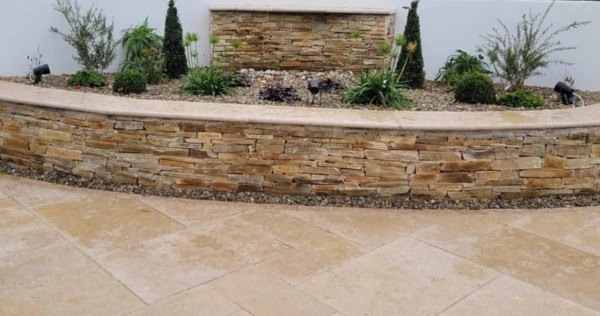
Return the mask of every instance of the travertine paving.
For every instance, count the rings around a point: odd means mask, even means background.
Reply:
[[[448,211],[373,210],[247,204],[160,198],[78,189],[6,176],[0,178],[0,315],[33,315],[232,316],[377,316],[381,315],[500,316],[600,316],[600,207],[540,210]]]

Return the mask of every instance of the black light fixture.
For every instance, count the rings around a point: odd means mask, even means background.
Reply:
[[[30,74],[30,80],[34,83],[32,84],[37,85],[41,80],[43,75],[47,75],[51,74],[50,69],[48,64],[45,64],[40,66],[33,69]]]
[[[564,105],[571,105],[574,103],[575,97],[574,99],[574,94],[575,90],[563,82],[558,82],[555,87],[554,90],[555,92],[560,94],[561,96],[562,101]]]
[[[311,105],[312,104],[314,104],[315,95],[319,94],[319,101],[321,105],[322,103],[321,92],[319,84],[319,81],[315,80],[311,80],[310,82],[309,80],[307,91],[307,105],[308,103],[308,92],[310,92],[313,96]]]

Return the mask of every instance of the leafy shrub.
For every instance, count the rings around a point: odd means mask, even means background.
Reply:
[[[152,47],[149,49],[143,49],[139,58],[131,61],[125,61],[123,65],[122,70],[129,70],[134,69],[142,73],[146,78],[148,84],[158,84],[162,82],[164,77],[164,67],[165,61],[163,56],[158,49]]]
[[[492,80],[487,75],[477,72],[473,72],[464,75],[458,82],[454,91],[456,101],[465,103],[476,104],[492,104],[496,102],[496,95],[495,86]]]
[[[251,87],[252,83],[250,79],[246,75],[239,72],[235,72],[233,75],[233,79],[232,84],[233,87]]]
[[[473,72],[478,72],[488,74],[492,73],[487,69],[488,65],[483,60],[483,56],[477,56],[471,55],[466,52],[458,49],[455,54],[448,57],[444,66],[439,71],[435,79],[435,80],[443,82],[450,87],[454,87],[459,79],[465,74]]]
[[[88,69],[95,70],[101,73],[115,60],[117,43],[113,38],[114,22],[109,23],[103,11],[93,6],[84,14],[81,11],[81,7],[76,0],[57,0],[57,4],[53,6],[55,10],[61,13],[66,20],[70,28],[69,33],[64,33],[60,31],[55,27],[50,27],[50,32],[60,35],[64,41],[77,50],[77,56],[72,56],[83,68]]]
[[[106,78],[96,71],[92,70],[84,69],[79,71],[73,75],[68,78],[67,84],[72,87],[74,86],[97,87],[101,87],[106,86],[107,82]]]
[[[319,80],[319,89],[324,93],[329,93],[338,91],[342,91],[345,88],[343,84],[337,80],[329,78],[327,78]]]
[[[145,92],[147,88],[146,78],[142,73],[134,69],[122,71],[116,75],[115,80],[113,84],[113,92],[118,93],[128,94],[133,93],[137,94]]]
[[[397,62],[397,67],[396,69],[402,73],[402,81],[412,88],[421,88],[424,86],[425,78],[424,64],[422,51],[419,14],[417,13],[419,1],[415,0],[411,2],[403,38],[408,45],[403,46]]]
[[[183,91],[190,94],[197,95],[210,95],[214,96],[219,95],[226,95],[230,94],[234,91],[233,86],[233,76],[226,74],[218,67],[209,67],[207,68],[200,68],[192,69],[184,79]]]
[[[405,107],[411,102],[402,92],[398,74],[390,71],[376,71],[374,72],[363,72],[359,78],[358,82],[353,86],[346,88],[343,92],[343,98],[344,102],[359,104],[374,104],[399,109]]]
[[[174,0],[170,0],[165,23],[164,50],[165,58],[165,73],[171,78],[179,78],[188,72],[188,68],[183,39],[183,32],[178,13]]]
[[[513,107],[529,107],[533,108],[545,106],[545,100],[542,98],[537,96],[530,91],[522,90],[518,90],[511,93],[507,93],[501,96],[498,100],[499,104],[508,106]]]
[[[269,101],[280,102],[287,102],[285,103],[296,101],[301,99],[297,94],[296,89],[292,86],[285,86],[280,83],[276,83],[278,84],[270,85],[260,91],[260,95],[261,99]]]
[[[144,52],[152,49],[160,53],[163,48],[163,38],[157,34],[155,29],[148,26],[148,19],[146,18],[142,24],[137,26],[131,27],[123,32],[125,33],[121,40],[122,46],[126,51],[126,56],[125,58],[126,62],[136,62],[139,60],[144,58]]]
[[[479,47],[478,51],[485,54],[489,59],[497,77],[507,81],[513,91],[522,89],[527,79],[534,76],[540,76],[544,74],[540,69],[546,68],[552,64],[571,64],[561,60],[551,59],[552,53],[576,49],[577,48],[564,46],[556,37],[563,33],[590,23],[577,21],[552,31],[553,25],[544,26],[545,20],[555,3],[554,0],[543,14],[539,13],[534,15],[530,10],[529,14],[524,14],[516,27],[516,32],[512,33],[502,21],[498,20],[502,30],[494,29],[493,33],[483,36],[485,43]]]

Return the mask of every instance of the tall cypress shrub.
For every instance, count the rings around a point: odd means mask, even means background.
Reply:
[[[179,78],[188,73],[188,68],[184,45],[183,42],[183,32],[178,13],[174,0],[170,0],[166,18],[164,42],[165,66],[165,73],[171,78]]]
[[[404,35],[407,45],[403,45],[400,57],[398,61],[397,71],[401,72],[404,68],[404,72],[401,79],[402,82],[407,84],[410,88],[421,88],[424,86],[425,78],[424,64],[422,51],[419,16],[417,12],[419,0],[414,0],[411,3],[404,32]],[[408,45],[410,43],[415,43],[416,47],[414,51],[410,52],[411,45]]]

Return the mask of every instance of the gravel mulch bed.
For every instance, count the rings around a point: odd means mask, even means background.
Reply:
[[[184,101],[249,104],[257,104],[314,107],[383,110],[391,110],[377,106],[348,104],[343,102],[339,93],[323,94],[322,106],[318,101],[313,105],[307,103],[306,87],[308,80],[330,78],[336,80],[346,86],[351,85],[356,76],[350,72],[336,72],[318,73],[294,71],[266,71],[240,70],[247,75],[252,83],[252,87],[246,88],[237,88],[235,95],[225,96],[194,96],[181,93],[182,80],[172,80],[162,84],[150,86],[147,92],[142,94],[124,96],[133,98],[144,99]],[[412,90],[407,90],[406,94],[413,100],[413,105],[405,110],[415,111],[486,111],[533,110],[529,108],[516,108],[494,105],[476,105],[455,103],[453,95],[446,86],[438,82],[428,81],[424,89]],[[280,103],[260,100],[260,90],[273,83],[281,83],[295,87],[301,100],[288,103]],[[563,105],[551,88],[535,87],[526,88],[546,100],[546,106],[539,109],[564,109],[573,107]],[[39,87],[69,90],[77,90],[66,85],[68,75],[51,75],[44,77]],[[82,88],[79,92],[113,95],[111,87],[115,74],[108,74],[109,86],[102,88]],[[600,103],[600,92],[584,91],[577,91],[583,97],[586,105]],[[25,84],[31,84],[26,77],[0,77],[0,79]],[[500,85],[497,92],[502,92]]]
[[[262,193],[244,192],[227,192],[171,189],[150,187],[139,185],[124,184],[109,182],[99,179],[87,179],[60,172],[46,172],[18,167],[0,160],[0,176],[9,175],[74,187],[151,196],[185,198],[189,199],[267,204],[340,207],[386,209],[425,210],[466,210],[521,209],[538,209],[600,206],[600,194],[577,196],[560,196],[515,200],[482,200],[460,201],[398,198],[366,197],[331,197],[272,195]]]

